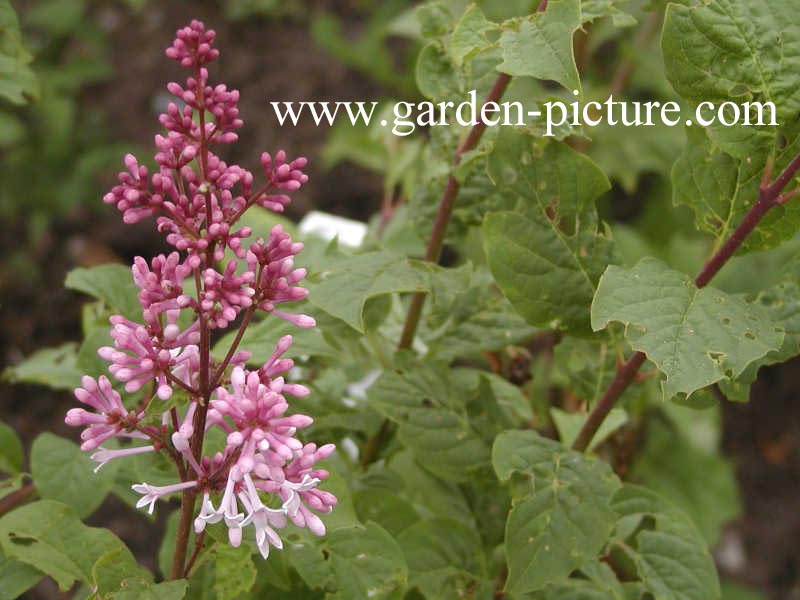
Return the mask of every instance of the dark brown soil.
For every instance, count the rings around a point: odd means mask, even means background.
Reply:
[[[723,449],[735,463],[744,512],[734,526],[745,550],[746,566],[736,575],[750,584],[771,590],[775,599],[800,600],[800,481],[800,358],[779,366],[762,369],[753,388],[750,402],[746,404],[725,403],[723,414],[724,431]]]

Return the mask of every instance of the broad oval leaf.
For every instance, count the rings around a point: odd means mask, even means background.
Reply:
[[[90,515],[101,503],[114,486],[114,477],[118,464],[113,462],[106,465],[96,473],[92,472],[98,465],[73,442],[45,431],[34,440],[31,450],[31,471],[38,490],[43,497],[62,502],[71,507],[82,517]]]
[[[120,540],[110,530],[88,527],[81,522],[76,512],[64,504],[51,500],[41,500],[16,509],[0,518],[0,547],[6,557],[26,563],[52,577],[63,591],[69,590],[76,580],[91,585],[95,582],[93,574],[95,562],[111,552],[120,551],[119,558],[135,566],[135,558]],[[136,569],[131,569],[131,575],[137,575]]]
[[[409,569],[409,585],[418,587],[426,598],[435,599],[461,596],[478,582],[486,577],[484,559],[480,538],[474,528],[452,519],[439,518],[419,522],[407,529],[398,537],[398,541],[405,554]]]
[[[415,292],[428,291],[429,285],[428,270],[422,265],[399,255],[382,252],[372,252],[364,254],[339,258],[329,262],[324,270],[308,285],[310,302],[331,315],[340,319],[358,331],[364,333],[364,306],[370,298],[397,292]]]
[[[23,451],[21,441],[15,431],[8,425],[0,421],[0,473],[16,474],[22,469],[23,463]]]
[[[131,268],[120,264],[105,264],[89,268],[78,268],[69,272],[65,281],[65,287],[82,292],[105,302],[110,310],[119,311],[122,315],[135,321],[141,320],[142,309],[137,298],[139,289],[134,282],[131,273]]]
[[[612,320],[626,325],[625,335],[633,348],[645,353],[664,375],[662,387],[665,398],[671,398],[677,394],[689,395],[699,389],[726,378],[735,378],[752,362],[781,346],[784,335],[757,304],[750,304],[711,287],[697,288],[687,276],[652,258],[645,258],[628,270],[611,265],[601,279],[591,309],[592,327],[596,330],[604,329]]]
[[[608,264],[618,262],[609,231],[600,228],[594,200],[609,188],[609,181],[591,160],[561,143],[549,143],[542,149],[533,144],[532,138],[523,134],[502,134],[489,161],[490,176],[509,199],[508,205],[517,207],[514,212],[500,212],[487,214],[483,226],[484,247],[490,268],[499,287],[526,321],[535,326],[550,326],[554,323],[573,332],[589,331],[588,309],[598,280]]]
[[[597,556],[605,544],[617,518],[610,506],[612,496],[621,484],[606,463],[567,449],[558,443],[547,439],[532,431],[509,431],[499,435],[494,443],[492,460],[498,477],[504,481],[517,472],[529,477],[530,487],[514,505],[507,520],[505,546],[509,569],[506,589],[514,595],[540,590],[549,584],[563,582],[573,571]]]
[[[721,596],[718,578],[714,562],[701,535],[686,516],[654,493],[644,488],[626,483],[613,498],[612,508],[621,516],[611,540],[611,551],[624,553],[634,564],[645,589],[660,600],[719,600]]]
[[[497,70],[513,76],[530,76],[538,79],[555,81],[569,90],[580,89],[580,80],[574,58],[572,39],[574,33],[581,25],[581,8],[579,0],[549,0],[546,11],[509,22],[499,41],[503,60]]]
[[[467,392],[451,383],[446,369],[441,365],[417,363],[406,371],[385,371],[371,387],[368,394],[370,404],[387,417],[399,425],[399,437],[404,444],[424,466],[434,474],[451,481],[466,481],[472,473],[488,465],[489,459],[489,449],[470,423],[465,406]]]

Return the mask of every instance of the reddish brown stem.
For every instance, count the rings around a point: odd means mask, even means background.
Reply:
[[[234,355],[252,318],[257,304],[253,304],[246,310],[236,335],[224,359],[215,372],[212,378],[213,384],[213,388],[217,387],[226,369]]]
[[[183,492],[181,499],[181,505],[178,524],[175,551],[171,571],[171,579],[178,579],[183,577],[185,563],[190,529],[194,514],[195,494],[192,490]]]
[[[197,537],[195,542],[195,546],[193,551],[186,565],[185,570],[183,575],[187,579],[194,565],[198,557],[203,545],[205,536],[205,531],[202,531]]]
[[[5,514],[28,501],[28,499],[36,493],[36,489],[33,483],[27,483],[15,491],[0,499],[0,516]]]
[[[772,170],[768,164],[756,201],[732,234],[705,264],[695,278],[695,283],[698,288],[705,287],[741,246],[769,210],[781,203],[782,191],[800,168],[800,155],[798,155],[771,184],[766,185]],[[627,388],[634,380],[637,373],[646,360],[646,356],[637,350],[618,370],[605,392],[592,410],[572,446],[574,450],[585,451],[589,446],[594,436],[608,414]]]
[[[617,369],[615,376],[604,393],[591,412],[573,444],[572,448],[579,451],[585,450],[610,411],[615,405],[625,390],[633,381],[637,373],[646,360],[645,354],[637,351],[631,355],[627,362]]]
[[[193,433],[190,440],[190,447],[195,459],[200,462],[205,433],[206,419],[211,390],[210,337],[209,323],[203,315],[199,313],[200,321],[200,334],[199,351],[200,355],[199,382],[198,386],[200,394],[193,399],[198,403],[193,418]],[[183,491],[170,579],[176,579],[183,577],[196,495],[196,490],[191,488]],[[208,141],[205,129],[205,111],[202,85],[198,85],[197,95],[200,132],[200,147],[199,152],[201,178],[205,185],[208,171]],[[214,243],[212,242],[205,251],[205,269],[213,266]],[[199,267],[194,272],[198,303],[203,289],[203,284]],[[206,229],[208,228],[211,211],[210,189],[205,191],[206,208]],[[193,469],[187,464],[187,477],[196,476]],[[199,66],[196,75],[197,82],[201,82]]]
[[[424,260],[428,262],[438,262],[453,209],[460,187],[458,180],[451,174],[448,179],[445,189],[441,198],[437,214],[426,249]],[[415,337],[426,296],[425,292],[417,292],[412,296],[398,348],[403,349],[410,348]],[[460,164],[463,154],[474,149],[480,140],[487,126],[486,122],[482,119],[473,126],[464,142],[455,151],[453,163],[454,167]],[[493,102],[497,103],[502,96],[511,81],[511,76],[501,72],[496,79],[483,105]],[[540,13],[545,11],[549,0],[542,0],[535,11]]]
[[[460,185],[455,176],[451,174],[448,178],[446,186],[442,196],[423,260],[429,262],[438,262]],[[425,292],[418,292],[412,296],[400,341],[398,345],[400,349],[410,348],[415,337],[426,296]],[[476,147],[487,126],[485,122],[481,119],[470,131],[466,139],[456,150],[453,161],[454,167],[459,164],[463,155]],[[496,80],[484,103],[497,102],[503,94],[511,79],[510,75],[501,73]]]
[[[460,186],[454,175],[450,175],[442,196],[426,250],[425,260],[429,262],[438,262],[452,212]],[[412,295],[398,348],[403,349],[410,348],[415,337],[426,296],[423,291]],[[388,420],[384,420],[378,432],[367,440],[361,459],[361,464],[365,467],[374,462],[387,439],[391,436],[393,428]],[[463,154],[475,148],[488,125],[482,120],[470,130],[467,137],[455,152],[453,163],[456,167],[460,162]],[[497,102],[509,84],[511,76],[501,73],[497,78],[485,102]],[[542,3],[546,6],[547,0]]]
[[[169,372],[166,372],[166,377],[169,382],[178,387],[184,390],[192,396],[198,396],[200,391],[186,384],[182,381]]]
[[[762,192],[756,202],[733,233],[712,257],[706,263],[695,278],[695,284],[699,287],[704,287],[719,271],[752,232],[768,210],[775,206],[774,198],[766,198]]]
[[[609,88],[609,96],[620,96],[624,90],[633,71],[634,64],[631,56],[625,56],[619,64],[612,78]],[[637,52],[646,48],[650,40],[658,28],[661,18],[660,12],[656,11],[649,13],[637,35],[634,41],[634,47]]]
[[[436,217],[426,249],[425,260],[429,262],[438,262],[460,185],[455,176],[451,174],[442,195]],[[405,349],[411,348],[419,323],[426,296],[423,291],[412,295],[398,348]],[[391,423],[385,419],[378,432],[368,440],[361,458],[361,464],[366,467],[376,459],[381,449],[392,433]],[[470,131],[464,141],[455,152],[453,162],[454,167],[460,164],[463,154],[475,148],[488,125],[481,119]],[[511,81],[511,76],[501,72],[496,79],[484,103],[498,102]],[[548,5],[548,0],[541,0],[536,10],[540,13],[545,11]]]

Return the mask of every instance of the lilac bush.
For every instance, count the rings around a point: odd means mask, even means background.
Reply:
[[[72,408],[65,417],[68,425],[83,426],[81,447],[101,466],[113,459],[148,452],[163,452],[176,464],[178,482],[160,487],[144,482],[131,486],[141,497],[137,504],[152,513],[157,500],[182,492],[184,511],[192,511],[196,496],[203,498],[194,517],[194,530],[201,534],[207,525],[224,521],[231,545],[240,546],[244,529],[252,525],[259,553],[266,559],[271,546],[282,549],[282,539],[275,530],[284,528],[289,521],[322,537],[326,528],[317,513],[329,513],[338,499],[317,487],[329,474],[315,464],[331,455],[335,446],[301,442],[296,433],[314,422],[310,415],[290,414],[287,396],[303,397],[310,392],[305,386],[285,380],[294,363],[283,356],[293,343],[291,334],[277,340],[274,353],[256,370],[247,370],[253,356],[238,345],[254,313],[260,309],[304,329],[316,326],[313,317],[281,311],[275,306],[306,298],[307,290],[299,285],[307,271],[294,267],[294,257],[304,248],[277,224],[266,238],[251,239],[252,231],[238,221],[251,208],[281,212],[290,201],[288,194],[307,182],[305,157],[288,161],[284,151],[260,156],[266,182],[254,190],[255,175],[237,165],[228,165],[212,152],[213,147],[236,142],[242,122],[237,105],[239,93],[223,84],[211,85],[206,67],[220,55],[213,45],[215,33],[196,20],[179,31],[166,54],[191,72],[183,86],[172,82],[166,88],[175,98],[158,120],[168,133],[155,136],[157,172],[151,173],[128,153],[118,184],[103,199],[117,206],[127,224],[155,216],[157,227],[176,251],[147,260],[136,256],[132,269],[142,310],[141,323],[114,314],[110,319],[114,345],[100,348],[99,355],[110,363],[108,370],[129,394],[146,390],[142,404],[129,410],[107,377],[84,377],[74,397],[88,408]],[[224,360],[216,361],[210,354],[211,332],[229,327],[239,319],[239,330]],[[203,441],[214,428],[225,433],[225,449],[209,454]],[[181,571],[187,531],[179,532],[177,556]],[[113,438],[136,443],[110,449],[101,445]],[[178,391],[182,398],[160,409]]]
[[[727,527],[741,511],[734,468],[718,451],[721,400],[745,401],[760,369],[800,355],[800,130],[798,126],[800,43],[780,28],[798,12],[787,2],[650,3],[626,14],[625,3],[542,0],[522,16],[523,3],[471,3],[458,14],[438,0],[415,8],[420,28],[381,19],[383,31],[414,36],[417,87],[429,108],[484,103],[470,125],[437,126],[418,119],[414,136],[391,136],[384,116],[410,103],[389,99],[364,131],[333,127],[323,155],[346,157],[384,174],[381,214],[365,226],[361,241],[316,238],[308,221],[300,225],[310,272],[293,264],[303,247],[282,226],[267,227],[306,180],[306,159],[263,153],[259,177],[220,158],[241,127],[237,91],[209,83],[207,66],[217,58],[213,34],[197,21],[180,31],[166,54],[191,72],[185,83],[167,84],[174,99],[161,116],[154,173],[129,154],[117,185],[105,197],[129,224],[152,218],[171,248],[162,255],[122,265],[74,269],[65,284],[96,299],[83,312],[84,341],[38,352],[9,371],[18,380],[72,390],[81,406],[67,412],[66,423],[83,428],[81,446],[45,431],[32,442],[28,474],[21,443],[0,423],[0,469],[13,475],[0,481],[0,595],[17,596],[49,576],[63,592],[100,600],[314,598],[333,600],[645,599],[720,600],[723,595],[715,555],[727,579]],[[508,125],[489,122],[503,100],[546,108],[551,99],[586,109],[606,96],[637,102],[648,97],[664,107],[679,98],[685,115],[711,101],[756,116],[758,108],[740,100],[773,100],[779,125],[653,124],[644,129],[609,122],[590,127],[566,122],[553,134],[534,118]],[[109,495],[159,516],[158,573],[144,568],[120,537],[84,523]],[[379,44],[370,32],[347,57],[363,70]],[[729,31],[759,32],[744,45],[731,43]],[[326,25],[315,27],[315,42],[338,33]],[[602,221],[625,205],[625,220]],[[669,199],[694,211],[680,216]]]

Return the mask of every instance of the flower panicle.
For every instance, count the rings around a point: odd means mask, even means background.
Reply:
[[[305,157],[290,159],[284,151],[261,154],[261,183],[249,170],[223,161],[213,150],[219,144],[235,143],[243,123],[238,110],[240,91],[210,82],[207,67],[219,57],[214,32],[196,20],[179,30],[165,54],[190,71],[184,83],[170,82],[166,89],[172,97],[157,120],[164,130],[155,137],[154,171],[128,153],[116,184],[102,199],[120,209],[124,222],[132,224],[151,217],[173,251],[150,258],[135,257],[131,270],[142,312],[139,322],[131,314],[110,316],[112,344],[98,350],[117,386],[107,377],[84,377],[74,396],[84,407],[70,409],[65,420],[70,425],[84,427],[81,445],[101,467],[109,461],[149,452],[166,452],[178,467],[181,481],[160,487],[143,482],[131,486],[141,497],[136,506],[153,512],[157,500],[179,493],[203,494],[194,525],[199,533],[209,524],[225,522],[231,544],[240,545],[244,528],[252,526],[258,551],[266,558],[271,547],[283,548],[278,532],[290,522],[322,536],[326,529],[319,515],[330,512],[336,503],[335,495],[317,488],[329,475],[315,464],[331,456],[335,446],[304,443],[297,434],[314,422],[308,415],[291,414],[286,396],[301,397],[309,393],[308,387],[286,380],[295,363],[285,355],[293,344],[291,334],[278,339],[274,353],[257,369],[248,369],[252,354],[238,347],[239,336],[224,361],[218,362],[210,355],[210,330],[223,330],[240,320],[245,327],[257,310],[304,328],[316,326],[313,317],[283,311],[276,307],[302,300],[309,294],[301,285],[307,271],[293,264],[303,247],[277,224],[267,235],[251,240],[252,230],[239,221],[249,209],[283,212],[291,196],[307,182]],[[221,429],[226,435],[224,449],[208,455],[197,452],[208,430]],[[127,409],[119,390],[144,395],[137,409]],[[181,392],[161,413],[159,423],[151,424],[160,402],[171,398]],[[103,445],[119,439],[115,448]]]

